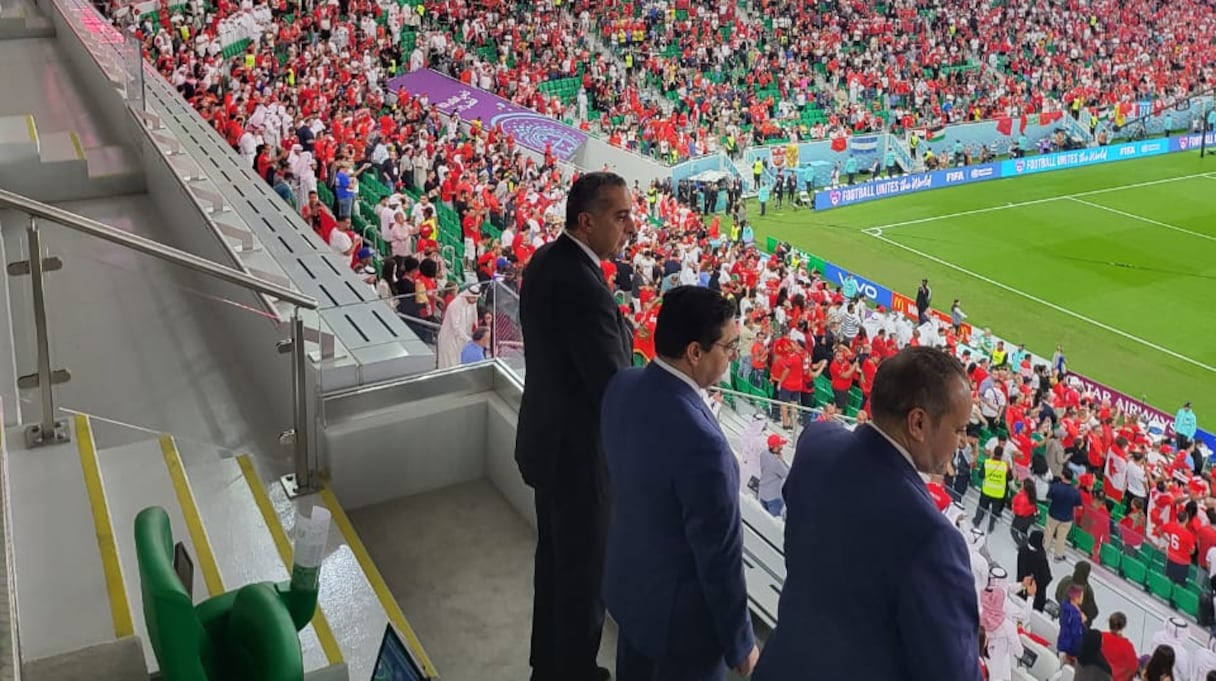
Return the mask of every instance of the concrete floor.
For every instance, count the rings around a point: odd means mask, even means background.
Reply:
[[[535,535],[529,524],[517,513],[488,480],[482,479],[411,497],[391,501],[350,512],[350,518],[443,679],[458,681],[481,679],[527,679],[532,588],[531,581]],[[605,627],[599,658],[601,665],[613,670],[617,627],[610,619]]]

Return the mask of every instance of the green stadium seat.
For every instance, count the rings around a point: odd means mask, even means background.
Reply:
[[[1122,555],[1118,547],[1110,543],[1103,543],[1100,549],[1100,563],[1112,570],[1118,572],[1120,568]]]
[[[1087,556],[1092,557],[1094,553],[1095,539],[1091,534],[1082,530],[1076,530],[1073,539],[1074,544],[1078,551],[1082,552]]]
[[[1151,568],[1148,573],[1148,578],[1147,582],[1149,592],[1168,603],[1172,603],[1172,593],[1174,589],[1174,583],[1164,573]]]
[[[1177,587],[1173,593],[1174,604],[1177,609],[1193,618],[1197,618],[1199,613],[1199,608],[1201,596],[1200,594],[1187,588]]]
[[[1128,580],[1142,587],[1143,588],[1146,584],[1148,570],[1144,562],[1129,555],[1124,557],[1121,562],[1123,576]]]
[[[138,513],[134,525],[136,554],[142,603],[149,641],[159,665],[161,677],[167,680],[298,681],[305,675],[298,631],[308,624],[316,610],[317,591],[296,591],[266,583],[251,584],[207,600],[195,606],[174,569],[174,542],[168,514],[161,507],[149,507]]]

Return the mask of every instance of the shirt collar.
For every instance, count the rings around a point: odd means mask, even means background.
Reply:
[[[586,244],[570,235],[567,231],[563,230],[562,236],[569,239],[579,246],[580,248],[597,268],[600,267],[601,259]]]
[[[653,362],[655,365],[673,375],[685,383],[708,405],[709,401],[708,392],[696,384],[688,375],[656,356]]]
[[[916,467],[909,452],[899,443],[871,421],[867,425],[872,428],[881,435],[896,449],[912,468],[916,472]]]

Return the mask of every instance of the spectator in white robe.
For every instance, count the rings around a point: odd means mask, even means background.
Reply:
[[[442,369],[459,365],[462,350],[472,338],[473,332],[479,321],[477,303],[481,288],[475,285],[456,296],[446,310],[438,336],[437,347],[438,367]]]

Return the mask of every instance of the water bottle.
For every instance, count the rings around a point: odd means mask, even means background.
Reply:
[[[331,520],[331,513],[325,507],[313,506],[310,518],[298,513],[294,531],[294,558],[291,579],[291,592],[316,592],[319,587],[319,577],[321,564],[324,559]]]

